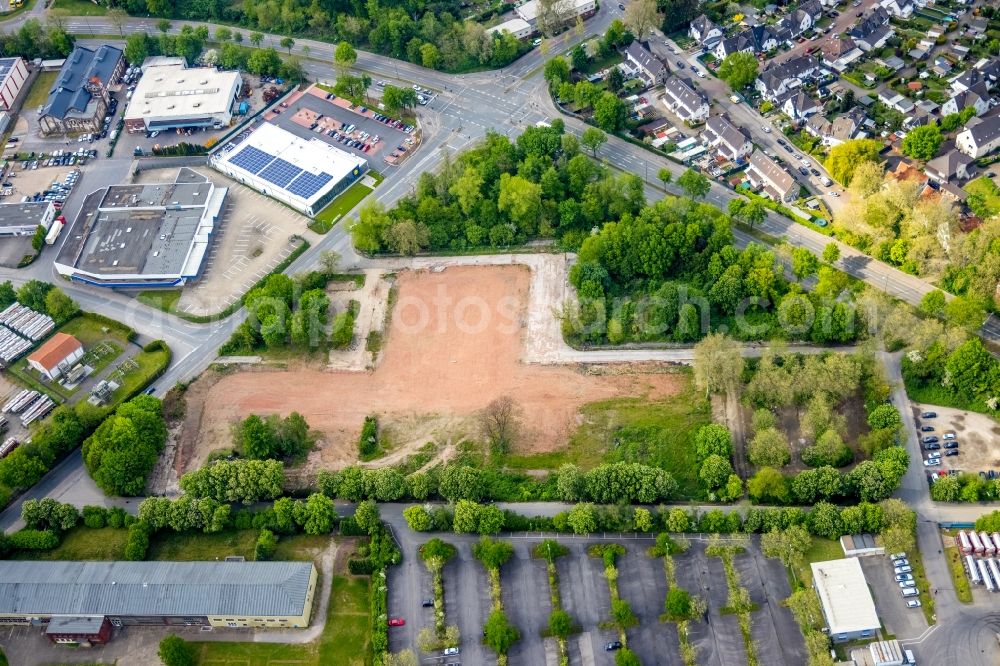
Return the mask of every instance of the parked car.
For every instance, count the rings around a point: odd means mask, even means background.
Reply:
[[[944,441],[955,440],[957,436],[956,433],[952,432],[948,432],[944,433],[943,437]]]
[[[605,651],[613,651],[618,650],[622,648],[622,643],[619,641],[608,642],[605,646]]]
[[[424,599],[422,603],[422,607],[426,608],[433,607],[434,603],[433,599]]]
[[[959,442],[955,441],[956,440],[953,440],[945,442],[944,447],[946,449],[955,449],[959,447]]]
[[[901,595],[905,598],[918,596],[919,593],[916,587],[908,587],[901,590]]]
[[[930,458],[924,461],[924,467],[933,467],[941,465],[941,458],[937,457],[933,458]]]
[[[924,425],[920,427],[921,432],[932,432],[934,431],[934,427],[930,425]],[[947,440],[947,435],[946,438]]]
[[[906,581],[910,581],[914,580],[912,574],[899,574],[895,576],[895,580],[898,582]]]
[[[946,452],[945,456],[949,457],[958,456],[960,453],[958,449],[953,449]]]
[[[895,553],[890,555],[890,559],[895,560],[905,559],[906,557],[906,553],[904,552],[898,552],[900,553]]]
[[[921,441],[925,444],[931,443],[935,443],[939,441],[938,437],[936,436],[930,435],[932,436],[924,436]]]
[[[449,648],[445,648],[442,653],[442,656],[451,656],[460,654],[460,651],[458,647],[451,647]]]
[[[927,419],[936,418],[937,416],[936,412],[930,411],[926,411],[921,413],[921,418]]]
[[[921,607],[921,603],[919,599],[908,599],[905,605],[909,608],[917,608]]]
[[[405,619],[396,617],[398,618],[390,618],[388,621],[388,626],[393,627],[405,626]]]
[[[934,450],[940,450],[941,448],[941,444],[937,443],[932,443],[924,446],[925,450],[931,451]]]
[[[906,565],[896,566],[894,569],[894,574],[912,573],[912,567],[908,564]]]

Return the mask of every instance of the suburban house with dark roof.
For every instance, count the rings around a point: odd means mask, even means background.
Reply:
[[[973,118],[967,123],[964,130],[956,136],[956,147],[962,152],[974,158],[983,157],[1000,147],[1000,115],[995,115],[987,119]]]
[[[971,107],[975,109],[975,115],[980,115],[986,112],[990,107],[990,95],[985,82],[981,81],[961,92],[956,93],[942,104],[941,109],[941,115],[949,115],[961,112],[965,109]]]
[[[709,118],[706,122],[705,128],[701,134],[701,140],[725,159],[732,161],[739,161],[752,151],[752,144],[750,140],[742,130],[731,123],[727,117],[721,115],[717,115]]]
[[[820,139],[823,145],[831,147],[838,145],[854,138],[858,138],[864,115],[860,113],[846,113],[836,117],[831,121],[818,114],[814,115],[808,119],[805,125],[805,130]]]
[[[105,619],[114,627],[134,625],[175,625],[229,628],[259,627],[278,628],[303,628],[309,626],[318,574],[312,562],[187,561],[0,561],[0,624],[44,624],[65,643],[75,636],[101,636]]]
[[[854,61],[863,56],[864,52],[860,49],[852,38],[847,37],[845,38],[834,38],[826,41],[822,47],[822,54],[824,65],[839,72],[843,72]]]
[[[724,34],[721,28],[712,21],[704,14],[691,21],[689,28],[689,35],[698,43],[709,48],[713,47],[723,38]]]
[[[778,22],[778,26],[779,32],[787,31],[787,36],[783,35],[784,38],[795,38],[814,26],[819,19],[822,18],[823,11],[819,2],[814,0],[810,2],[805,2],[790,12]]]
[[[811,57],[799,56],[783,63],[766,68],[758,77],[755,82],[755,87],[766,99],[774,101],[788,90],[799,87],[806,80],[814,74],[819,68],[817,61]]]
[[[755,150],[749,157],[749,167],[745,172],[754,188],[760,188],[766,194],[776,201],[785,202],[794,200],[798,192],[798,187],[793,177],[776,163],[759,150]]]
[[[709,107],[707,99],[684,80],[676,76],[671,76],[666,81],[663,100],[667,109],[674,113],[684,121],[690,123],[704,122],[709,116]]]
[[[1000,79],[1000,57],[982,58],[975,65],[951,80],[951,92],[956,95],[983,83],[989,91],[996,88]]]
[[[28,357],[28,364],[51,381],[59,378],[83,357],[84,353],[82,346],[78,339],[71,335],[61,332],[57,332],[46,342]]]
[[[889,14],[881,7],[876,7],[869,15],[863,18],[847,33],[863,51],[869,51],[880,48],[894,35],[894,29],[889,23]]]
[[[927,162],[925,169],[927,175],[940,183],[944,183],[954,180],[961,181],[971,179],[976,174],[975,159],[953,148]]]
[[[777,48],[779,42],[775,31],[769,26],[758,25],[747,29],[730,38],[722,39],[714,50],[714,55],[721,60],[734,53],[741,52],[760,53],[770,51]]]
[[[881,0],[880,5],[894,17],[899,18],[908,19],[913,15],[914,7],[912,0]]]
[[[649,85],[658,85],[664,83],[669,75],[669,71],[662,61],[654,55],[637,41],[633,41],[625,51],[625,56],[628,66],[637,71],[646,80]]]
[[[41,132],[46,135],[98,131],[106,114],[109,101],[109,88],[117,84],[125,70],[126,62],[120,49],[107,45],[103,45],[94,50],[81,46],[76,46],[65,62],[49,93],[47,100],[40,110],[39,119]]]

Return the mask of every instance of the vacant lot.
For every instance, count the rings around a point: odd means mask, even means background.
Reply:
[[[521,364],[530,272],[523,266],[463,267],[400,274],[398,293],[380,363],[372,373],[343,373],[309,370],[234,374],[222,378],[207,392],[198,440],[192,451],[182,456],[188,469],[201,466],[212,449],[230,445],[230,424],[251,413],[303,413],[311,426],[323,432],[326,442],[310,461],[326,468],[342,466],[356,460],[356,442],[365,414],[378,414],[383,424],[418,419],[429,430],[434,423],[446,424],[449,432],[468,435],[476,432],[475,415],[497,396],[512,395],[518,403],[524,424],[515,448],[524,454],[562,449],[580,422],[580,408],[586,404],[629,396],[648,401],[661,400],[682,391],[684,380],[652,364],[641,374],[622,366],[598,372],[586,367],[546,367]],[[422,446],[427,440],[422,438],[411,443]]]
[[[984,414],[952,408],[918,403],[913,403],[913,413],[918,426],[927,425],[935,428],[934,432],[920,433],[921,436],[935,435],[941,438],[944,433],[954,432],[959,443],[960,456],[943,456],[941,469],[957,469],[973,473],[990,470],[1000,471],[1000,424]],[[922,420],[918,416],[925,411],[934,411],[938,414],[937,418]]]

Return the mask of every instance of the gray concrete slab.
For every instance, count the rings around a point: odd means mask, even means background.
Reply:
[[[506,612],[511,622],[520,630],[521,638],[508,653],[509,664],[545,664],[545,647],[541,632],[547,625],[551,607],[549,600],[547,572],[544,561],[531,558],[530,551],[536,542],[514,542],[515,554],[501,570],[502,595]]]
[[[616,639],[616,632],[606,629],[601,629],[600,624],[608,620],[610,613],[610,596],[606,580],[603,575],[603,561],[589,557],[586,551],[589,544],[584,542],[567,543],[570,554],[557,560],[557,567],[563,608],[569,613],[581,628],[581,633],[568,642],[570,663],[594,663],[593,660],[604,654],[604,645],[609,641]]]
[[[445,593],[446,621],[448,625],[457,625],[460,631],[461,641],[461,654],[464,662],[474,664],[496,664],[495,654],[482,643],[483,629],[491,609],[489,583],[484,568],[472,555],[470,543],[456,544],[456,556],[446,564],[443,572]]]
[[[618,581],[620,597],[628,601],[639,620],[639,625],[628,632],[629,646],[639,657],[643,664],[655,665],[681,664],[679,642],[675,626],[671,623],[661,623],[659,617],[664,611],[664,604],[667,592],[666,578],[661,558],[652,558],[647,555],[648,543],[626,543],[627,553],[618,560],[619,577]]]
[[[880,618],[886,630],[899,638],[914,638],[920,636],[928,626],[921,608],[907,608],[898,584],[895,580],[891,561],[883,555],[859,558]]]

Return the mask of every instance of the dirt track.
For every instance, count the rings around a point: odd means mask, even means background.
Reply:
[[[590,373],[582,366],[543,366],[522,364],[530,274],[525,266],[496,266],[492,267],[454,267],[441,271],[407,272],[400,274],[398,295],[382,357],[375,371],[368,373],[326,372],[318,370],[250,371],[223,377],[208,391],[197,452],[185,462],[188,470],[202,464],[211,449],[230,445],[230,423],[251,413],[303,413],[312,427],[323,432],[327,443],[310,461],[324,468],[337,468],[356,460],[356,440],[365,414],[377,413],[384,424],[424,422],[422,437],[409,443],[417,447],[432,437],[441,440],[456,429],[469,434],[474,428],[474,414],[498,396],[511,394],[523,410],[525,427],[516,448],[527,452],[561,448],[576,424],[580,405],[617,396],[663,397],[677,391],[674,377],[668,374],[637,374],[623,367],[620,372]]]

